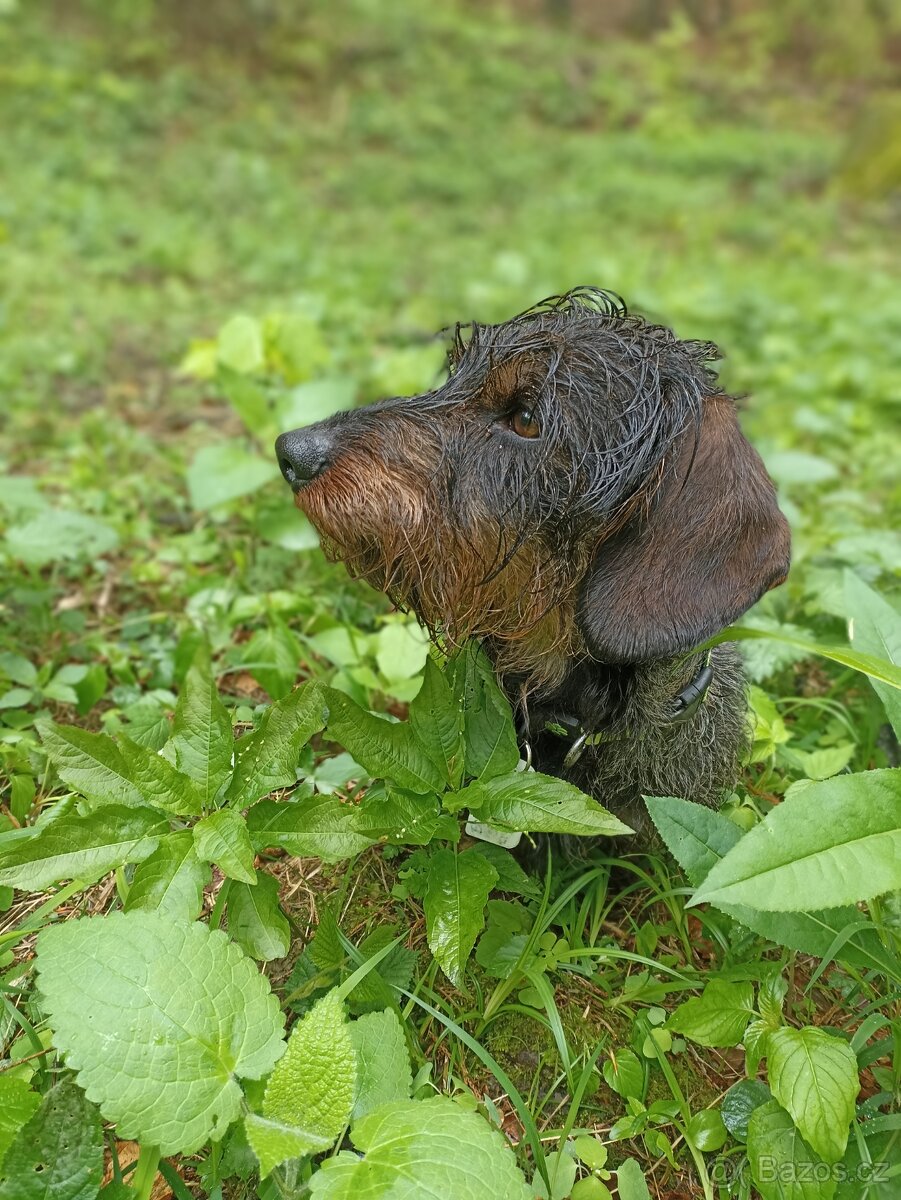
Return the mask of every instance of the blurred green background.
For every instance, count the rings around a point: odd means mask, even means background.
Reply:
[[[215,5],[157,0],[4,0],[0,7],[0,245],[3,297],[0,313],[0,641],[34,665],[7,672],[0,745],[15,769],[34,748],[30,725],[41,705],[73,705],[88,722],[114,724],[167,703],[198,627],[210,635],[238,704],[285,693],[301,670],[338,674],[343,686],[375,703],[410,698],[424,649],[409,624],[324,562],[277,475],[270,448],[274,432],[348,404],[432,385],[442,365],[434,331],[458,319],[501,320],[546,295],[586,282],[617,289],[636,309],[725,348],[724,383],[750,399],[743,419],[776,477],[795,532],[795,567],[788,587],[771,595],[752,619],[811,627],[827,639],[844,618],[840,574],[847,565],[885,590],[901,566],[897,526],[901,323],[898,222],[901,211],[901,10],[886,0],[619,0],[525,0],[503,4],[363,0],[223,0]],[[756,647],[750,654],[758,682],[792,661],[792,650]]]

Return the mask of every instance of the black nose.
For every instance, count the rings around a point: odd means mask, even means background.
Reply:
[[[281,435],[274,444],[279,465],[285,479],[296,493],[324,472],[330,463],[330,440],[321,431],[298,429]]]

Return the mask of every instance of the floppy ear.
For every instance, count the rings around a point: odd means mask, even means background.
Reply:
[[[665,658],[692,649],[739,617],[766,591],[784,581],[791,560],[788,524],[777,506],[775,490],[761,460],[740,431],[732,400],[722,395],[706,400],[698,438],[692,430],[683,437],[647,510],[634,517],[618,533],[600,545],[589,568],[580,594],[578,622],[591,654],[600,661],[620,664]]]

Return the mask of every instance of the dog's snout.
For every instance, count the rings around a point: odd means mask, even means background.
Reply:
[[[275,448],[280,469],[285,479],[295,492],[309,484],[326,470],[331,461],[331,448],[329,440],[321,431],[298,429],[281,435],[276,441]]]

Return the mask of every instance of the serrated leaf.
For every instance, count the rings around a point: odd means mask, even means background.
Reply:
[[[716,907],[757,934],[780,945],[822,958],[831,952],[833,945],[838,945],[835,957],[866,969],[874,968],[890,973],[894,970],[891,955],[882,944],[875,927],[858,928],[852,936],[843,940],[843,931],[862,922],[863,915],[853,906],[799,913],[765,913],[745,905],[715,903]],[[742,837],[740,830],[728,817],[705,806],[674,797],[645,797],[645,801],[656,828],[693,885],[698,887],[709,872]]]
[[[65,922],[42,931],[37,942],[38,979],[57,1047],[79,1075],[79,1082],[107,1119],[116,1123],[118,1135],[161,1147],[161,1154],[192,1153],[237,1117],[243,1097],[237,1078],[259,1079],[270,1070],[282,1051],[283,1016],[265,978],[225,934],[199,923],[178,922],[162,913],[133,912]]]
[[[447,1097],[435,1097],[425,1101],[402,1101],[387,1105],[357,1122],[352,1133],[353,1143],[366,1156],[361,1159],[346,1155],[327,1160],[311,1180],[311,1191],[316,1200],[381,1200],[390,1195],[393,1200],[419,1200],[426,1196],[444,1196],[459,1200],[532,1200],[532,1195],[503,1136],[476,1114],[465,1110]]]
[[[313,682],[305,684],[271,706],[265,711],[257,729],[239,739],[234,747],[235,760],[233,776],[226,793],[227,802],[235,808],[245,808],[275,790],[293,786],[296,782],[296,770],[301,750],[313,734],[324,728],[326,711],[325,699],[320,684]]]
[[[520,755],[510,704],[499,687],[492,667],[484,653],[475,643],[470,643],[448,663],[448,676],[454,697],[462,707],[464,719],[464,749],[465,771],[468,776],[487,780],[514,770]]]
[[[799,1029],[784,1027],[771,1031],[767,1044],[768,1081],[774,1097],[791,1116],[805,1140],[816,1153],[827,1162],[836,1163],[845,1152],[851,1120],[854,1116],[855,1102],[860,1086],[855,1055],[848,1043],[813,1027]]]
[[[465,966],[476,940],[484,925],[484,909],[489,894],[497,879],[497,872],[485,859],[474,855],[461,855],[447,849],[440,849],[431,856],[424,905],[429,948],[444,972],[455,986],[462,987]]]
[[[901,615],[885,600],[850,570],[845,570],[844,591],[847,609],[850,616],[849,627],[850,640],[855,648],[901,666]],[[872,678],[871,683],[883,704],[887,716],[897,736],[901,739],[901,691]]]
[[[25,1079],[13,1077],[5,1073],[0,1075],[0,1177],[2,1177],[2,1164],[7,1151],[18,1132],[34,1114],[41,1102],[41,1097],[30,1088],[29,1084]]]
[[[694,997],[678,1006],[667,1022],[667,1027],[671,1033],[678,1033],[701,1045],[712,1047],[730,1047],[739,1044],[745,1029],[754,1012],[754,995],[753,984],[746,982],[733,983],[713,978],[705,987],[700,997]]]
[[[156,850],[136,867],[124,908],[126,912],[139,910],[157,911],[176,920],[195,920],[203,909],[203,891],[212,878],[209,864],[199,859],[195,850],[192,830],[181,830],[162,837]]]
[[[477,810],[478,820],[505,830],[542,833],[564,833],[580,836],[609,836],[632,833],[632,830],[585,793],[566,781],[536,772],[516,772],[471,784],[456,794],[462,806]]]
[[[197,786],[187,775],[175,769],[167,759],[148,748],[131,741],[126,735],[120,735],[118,742],[119,750],[128,776],[138,790],[144,802],[177,815],[190,816],[198,814],[203,808],[204,800]]]
[[[433,837],[439,824],[447,815],[442,811],[434,794],[421,795],[378,783],[369,790],[353,811],[351,823],[353,829],[374,841],[382,840],[392,844],[426,845]]]
[[[253,846],[258,850],[274,847],[279,847],[298,857],[316,856],[327,862],[336,862],[356,855],[373,843],[372,839],[355,831],[352,824],[354,809],[334,796],[307,796],[293,803],[264,801],[254,806],[248,814],[247,825]]]
[[[409,718],[412,729],[427,752],[438,766],[450,787],[457,787],[462,777],[464,762],[464,709],[456,702],[447,679],[431,655],[425,664],[422,686],[409,707]]]
[[[388,779],[400,787],[419,794],[444,791],[446,783],[443,771],[434,763],[408,723],[394,723],[377,717],[334,688],[325,688],[325,694],[329,712],[326,735],[330,740],[337,741],[374,777]]]
[[[248,1139],[260,1162],[261,1176],[267,1176],[282,1160],[322,1148],[321,1142],[331,1145],[346,1126],[351,1116],[357,1084],[356,1058],[343,1003],[337,990],[333,990],[316,1004],[294,1027],[283,1055],[267,1083],[260,1115],[269,1126],[264,1130],[257,1121],[246,1121]],[[278,1126],[284,1133],[278,1137],[272,1126]],[[309,1145],[312,1138],[320,1145]],[[297,1148],[308,1143],[309,1149]]]
[[[195,824],[193,834],[196,853],[200,859],[217,865],[229,878],[254,885],[257,879],[254,864],[255,854],[245,819],[240,812],[230,809],[220,809]]]
[[[290,946],[290,926],[279,906],[279,894],[278,881],[271,875],[262,871],[256,873],[256,885],[252,887],[240,882],[234,882],[229,889],[227,904],[229,936],[234,939],[250,957],[268,962],[285,956]]]
[[[153,854],[160,838],[169,832],[168,822],[156,811],[148,808],[133,808],[109,804],[84,816],[73,813],[66,814],[36,828],[25,837],[0,838],[0,884],[35,891],[39,891],[63,879],[93,879],[125,863],[139,862]]]
[[[872,770],[813,783],[772,810],[761,824],[752,829],[720,863],[713,867],[691,902],[743,904],[766,911],[797,911],[851,903],[901,888],[901,770]]]
[[[486,860],[497,872],[498,878],[495,886],[497,890],[520,895],[530,898],[538,898],[541,894],[541,888],[537,880],[527,874],[509,851],[499,846],[487,842],[469,847],[463,852],[467,854],[477,854]]]
[[[409,1055],[402,1025],[393,1010],[364,1014],[350,1025],[350,1038],[356,1054],[358,1076],[353,1115],[355,1122],[384,1104],[409,1098],[412,1076]]]
[[[46,1095],[37,1110],[15,1137],[2,1162],[3,1181],[0,1185],[0,1200],[95,1200],[103,1174],[104,1144],[99,1112],[70,1077],[60,1080]]]
[[[807,1146],[788,1113],[774,1100],[755,1108],[748,1122],[747,1152],[752,1178],[763,1200],[831,1200],[837,1183],[829,1172],[821,1173],[824,1165],[811,1148]]]
[[[282,622],[274,619],[269,626],[257,630],[245,646],[242,660],[248,671],[258,683],[274,700],[285,699],[290,695],[297,679],[300,646],[293,632]]]
[[[77,727],[44,723],[38,727],[45,749],[61,779],[76,791],[99,804],[110,804],[139,806],[145,804],[142,794],[130,777],[128,769],[115,742],[106,734],[92,733]]]
[[[174,754],[176,767],[195,782],[203,805],[211,804],[230,775],[235,747],[231,719],[219,696],[205,647],[200,648],[188,672],[176,706],[171,739],[166,749]]]

